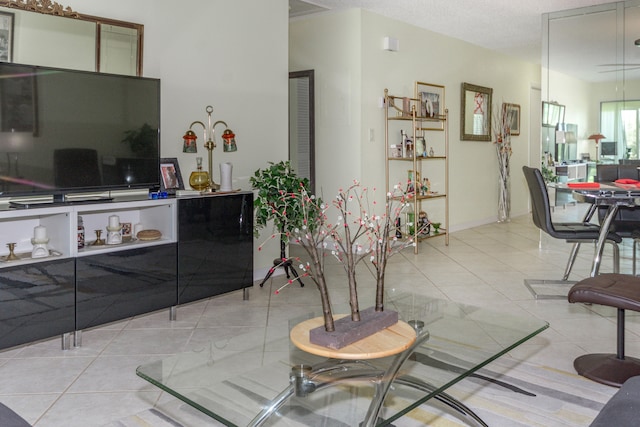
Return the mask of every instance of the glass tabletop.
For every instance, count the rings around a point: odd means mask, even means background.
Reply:
[[[416,345],[404,354],[366,361],[329,359],[308,354],[290,345],[287,338],[260,339],[254,333],[233,338],[246,344],[236,352],[218,358],[215,343],[201,350],[180,354],[140,366],[136,371],[139,376],[222,423],[231,426],[265,425],[270,426],[348,425],[358,425],[368,418],[373,401],[382,388],[380,384],[389,379],[393,386],[384,394],[383,404],[374,420],[369,420],[368,425],[387,425],[435,396],[441,396],[446,389],[547,328],[549,323],[534,317],[509,314],[409,293],[390,292],[386,299],[385,310],[397,310],[400,319],[416,326]],[[322,313],[311,313],[289,319],[290,329],[298,323]],[[306,371],[304,380],[295,380],[302,370]],[[400,367],[396,375],[392,367],[395,363]]]

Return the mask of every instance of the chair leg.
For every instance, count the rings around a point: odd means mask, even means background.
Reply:
[[[571,272],[572,268],[577,257],[578,252],[580,247],[580,242],[574,242],[565,270],[562,280],[567,281]]]
[[[637,249],[639,241],[639,239],[635,239],[634,237],[633,242],[633,259],[632,272],[635,277],[636,273],[636,267],[637,253]]]
[[[619,247],[617,243],[613,242],[612,241],[613,249],[613,263],[614,261],[613,269],[614,273],[618,274],[619,272],[620,266],[620,262]]]

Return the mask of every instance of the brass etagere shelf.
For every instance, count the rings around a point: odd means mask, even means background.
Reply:
[[[395,163],[407,163],[411,164],[406,181],[408,186],[414,194],[412,206],[413,210],[412,215],[406,215],[404,233],[412,233],[416,242],[426,239],[437,237],[443,237],[447,246],[449,242],[449,227],[448,144],[448,108],[443,110],[444,114],[435,114],[428,116],[421,116],[421,100],[417,97],[403,97],[391,95],[386,88],[384,92],[385,108],[385,163],[386,191],[389,192],[392,175],[390,164]],[[432,171],[426,165],[430,162],[444,162],[442,176],[438,176],[438,191],[425,185],[421,179],[423,170]],[[442,212],[443,217],[433,218],[428,214],[428,202],[433,200],[441,200],[444,204]],[[410,134],[402,134],[403,129],[396,125],[392,125],[395,132],[402,136],[396,141],[392,141],[389,136],[391,123],[397,121],[406,123],[411,125]],[[431,148],[427,152],[426,141],[426,135],[434,135],[434,131],[443,131],[442,136],[437,138],[437,143],[430,140],[437,148],[437,153]],[[431,225],[428,233],[420,232],[421,213],[425,213]],[[441,90],[441,104],[444,105],[444,87],[433,85]],[[419,245],[415,245],[414,252],[418,253]],[[437,232],[434,225],[440,223]],[[422,147],[417,143],[422,140]],[[397,173],[396,167],[393,172]]]

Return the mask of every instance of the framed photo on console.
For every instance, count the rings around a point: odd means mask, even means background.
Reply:
[[[165,191],[170,194],[175,194],[176,190],[184,190],[184,186],[177,158],[160,158],[160,176],[161,174],[160,187],[161,191]]]

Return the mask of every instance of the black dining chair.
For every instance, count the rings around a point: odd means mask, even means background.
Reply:
[[[546,184],[539,169],[523,166],[523,172],[525,176],[530,194],[533,222],[540,230],[552,237],[565,240],[573,245],[562,280],[525,279],[525,285],[536,299],[566,298],[566,294],[562,295],[539,294],[533,287],[542,286],[547,288],[551,285],[570,284],[576,283],[568,280],[581,244],[585,242],[596,243],[600,233],[600,226],[589,222],[553,222]],[[608,232],[607,242],[613,244],[614,273],[619,272],[619,252],[618,243],[622,243],[622,237],[613,232]]]

